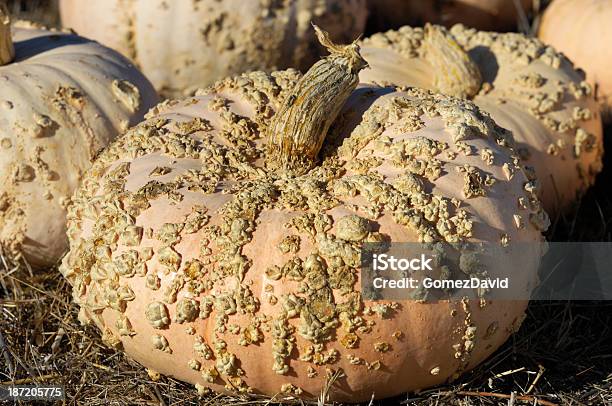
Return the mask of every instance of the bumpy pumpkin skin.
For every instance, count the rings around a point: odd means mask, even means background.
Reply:
[[[479,70],[482,82],[470,96],[478,106],[490,114],[499,125],[512,131],[520,155],[525,164],[533,168],[539,184],[539,194],[546,210],[552,215],[565,211],[594,182],[596,174],[601,170],[603,150],[603,133],[600,113],[591,89],[580,72],[576,71],[569,60],[537,40],[511,33],[505,34],[482,32],[456,25],[449,32]],[[446,80],[453,80],[443,71],[434,67],[424,44],[424,29],[404,27],[399,30],[375,35],[363,41],[362,52],[372,68],[361,72],[361,79],[365,82],[390,83],[436,89],[444,85]],[[438,44],[442,54],[453,51],[444,47],[448,44]],[[459,83],[467,82],[468,77],[455,80]]]
[[[108,343],[121,348],[151,370],[195,384],[201,392],[211,389],[316,398],[325,385],[328,371],[344,371],[329,391],[330,399],[356,402],[436,385],[474,367],[501,345],[521,323],[526,302],[466,301],[462,303],[373,302],[360,299],[359,248],[365,241],[476,241],[532,243],[507,246],[507,257],[481,262],[492,277],[511,275],[517,288],[528,291],[535,286],[542,230],[548,221],[508,145],[508,134],[469,102],[414,89],[404,90],[366,86],[353,92],[328,134],[317,165],[300,176],[286,176],[270,168],[268,128],[279,128],[274,115],[288,106],[314,106],[315,113],[331,112],[338,108],[316,99],[302,100],[293,92],[300,87],[332,95],[337,88],[316,72],[305,77],[322,79],[323,83],[303,81],[295,70],[268,74],[257,72],[225,80],[187,100],[166,102],[102,153],[84,180],[71,207],[69,233],[71,248],[60,269],[72,283],[82,322],[95,322]],[[287,129],[303,121],[288,118]]]
[[[602,106],[606,121],[612,121],[612,74],[610,70],[612,63],[612,50],[609,45],[608,39],[612,37],[612,28],[609,23],[612,19],[612,0],[555,0],[546,10],[543,15],[538,35],[542,41],[553,46],[573,61],[576,66],[584,69],[587,75],[587,80],[596,88],[596,95]]]
[[[60,7],[63,26],[72,28],[82,35],[94,39],[129,56],[153,83],[161,95],[176,96],[189,94],[222,78],[253,70],[285,69],[291,67],[305,70],[324,54],[311,29],[311,21],[326,27],[333,37],[348,42],[363,33],[367,11],[364,0],[302,0],[280,1],[256,0],[199,0],[93,0],[84,2],[80,0],[61,0]]]
[[[89,40],[70,34],[35,28],[23,28],[13,27],[15,60],[0,67],[0,173],[3,179],[0,185],[0,241],[4,254],[18,260],[22,255],[34,267],[46,267],[57,263],[67,250],[66,225],[66,208],[77,185],[98,152],[115,138],[117,134],[140,121],[148,110],[157,103],[158,98],[151,84],[129,61],[118,53]]]

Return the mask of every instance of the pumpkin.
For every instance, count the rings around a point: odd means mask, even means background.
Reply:
[[[121,55],[96,43],[72,34],[47,30],[23,24],[14,27],[11,37],[10,17],[3,5],[0,9],[0,172],[2,179],[0,186],[0,245],[4,254],[16,260],[23,257],[34,267],[44,267],[57,263],[69,247],[66,235],[66,208],[80,179],[100,149],[108,145],[117,134],[140,121],[148,109],[156,104],[158,100],[152,85]]]
[[[296,0],[284,1],[202,0],[198,1],[186,0],[171,1],[163,0],[60,0],[60,11],[63,25],[74,29],[82,35],[94,39],[129,56],[154,84],[161,95],[176,96],[192,93],[200,87],[209,85],[218,79],[256,69],[291,68],[306,69],[317,60],[322,51],[310,29],[310,21],[327,26],[335,37],[350,40],[363,32],[367,11],[364,0]]]
[[[612,18],[612,0],[589,0],[585,1],[555,0],[546,10],[543,15],[538,35],[541,40],[562,52],[573,61],[575,65],[585,70],[589,82],[594,86],[596,95],[601,104],[606,120],[612,119],[612,75],[609,70],[612,63],[612,53],[605,39],[611,38],[612,32],[610,25]]]
[[[368,4],[370,11],[369,25],[376,31],[385,31],[389,29],[396,29],[408,24],[415,25],[426,22],[441,24],[449,27],[456,24],[461,23],[476,29],[502,31],[513,30],[517,28],[519,20],[519,12],[517,7],[521,7],[523,13],[528,14],[532,0],[521,0],[517,3],[513,0],[430,0],[426,1],[420,0],[370,0]]]
[[[363,53],[372,69],[362,71],[361,78],[363,82],[381,82],[424,87],[461,97],[471,98],[480,108],[489,113],[498,124],[512,131],[518,152],[526,165],[530,178],[538,180],[540,197],[546,210],[553,216],[570,208],[572,204],[594,181],[596,174],[601,171],[603,150],[601,117],[590,86],[579,71],[575,70],[571,62],[553,49],[537,40],[514,33],[503,34],[477,31],[456,24],[449,32],[442,27],[429,25],[424,28],[404,27],[399,30],[373,36],[363,41]]]
[[[322,390],[330,399],[355,402],[435,385],[471,369],[489,355],[521,324],[526,301],[502,302],[487,299],[425,303],[364,300],[360,293],[360,249],[366,242],[488,242],[503,249],[502,258],[480,263],[493,277],[512,274],[517,288],[528,291],[534,287],[543,231],[549,222],[508,144],[510,135],[470,102],[417,89],[402,89],[358,86],[358,72],[366,66],[356,43],[340,47],[319,29],[318,36],[331,53],[302,76],[295,70],[249,73],[223,80],[189,98],[164,102],[101,154],[79,187],[69,214],[71,248],[59,269],[73,285],[73,298],[80,306],[80,321],[97,325],[108,344],[118,347],[150,370],[194,384],[202,394],[209,390],[316,398]],[[486,153],[491,159],[484,162],[479,153]]]

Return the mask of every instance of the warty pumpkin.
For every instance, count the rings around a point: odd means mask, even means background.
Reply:
[[[69,33],[50,31],[23,23],[13,28],[12,36],[9,16],[5,7],[0,4],[0,172],[2,179],[0,186],[0,245],[4,254],[16,260],[23,257],[34,267],[44,267],[57,263],[67,250],[66,225],[66,208],[81,177],[99,150],[107,145],[119,133],[140,121],[147,110],[158,102],[154,89],[144,76],[126,59],[118,53],[93,42]]]
[[[164,102],[101,154],[76,194],[69,214],[71,247],[60,270],[73,285],[74,300],[82,307],[79,316],[83,323],[95,323],[108,344],[118,347],[150,370],[195,384],[201,394],[209,390],[317,398],[332,374],[336,382],[327,392],[330,399],[356,402],[439,384],[474,367],[500,346],[521,323],[527,302],[498,302],[485,299],[428,303],[363,300],[360,285],[360,247],[367,242],[489,242],[497,246],[507,245],[502,257],[480,264],[492,277],[512,275],[517,288],[528,291],[535,286],[542,231],[549,222],[508,144],[508,134],[470,102],[421,90],[358,86],[358,72],[366,66],[357,45],[335,46],[324,32],[317,33],[331,54],[314,65],[304,76],[294,70],[250,73],[222,81],[190,98]]]
[[[586,72],[587,79],[594,87],[597,98],[600,102],[604,113],[604,120],[612,121],[612,74],[610,70],[612,63],[612,52],[609,41],[612,36],[612,28],[610,24],[612,20],[612,0],[554,0],[543,14],[538,36],[544,42],[553,46],[565,55]]]
[[[390,29],[397,29],[405,25],[418,25],[425,22],[440,24],[449,27],[459,23],[482,30],[507,31],[516,29],[519,21],[519,10],[528,15],[532,0],[521,0],[517,3],[513,0],[369,0],[368,4],[370,12],[369,25],[377,31],[386,31]]]
[[[363,54],[372,68],[361,73],[362,82],[379,82],[422,87],[461,97],[470,98],[481,108],[490,114],[499,125],[512,131],[518,152],[526,165],[530,179],[538,179],[540,196],[546,210],[552,215],[565,211],[594,182],[596,174],[601,171],[603,150],[601,117],[590,86],[567,58],[539,41],[519,34],[483,32],[457,25],[449,31],[439,26],[429,25],[424,28],[403,27],[399,30],[377,34],[363,41]]]
[[[173,0],[61,0],[60,9],[63,26],[73,28],[80,34],[96,40],[129,56],[154,84],[161,95],[176,96],[191,94],[200,87],[207,86],[219,79],[248,71],[292,68],[307,69],[323,52],[310,28],[311,21],[329,28],[331,34],[348,42],[363,32],[367,11],[364,0],[297,0],[281,1],[259,0]]]

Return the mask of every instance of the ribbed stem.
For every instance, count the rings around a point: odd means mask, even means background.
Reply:
[[[11,22],[9,13],[8,9],[4,3],[0,2],[0,66],[5,65],[13,61],[15,55],[13,43],[11,35]]]
[[[333,44],[327,33],[313,25],[319,40],[329,51],[330,55],[319,61],[301,78],[275,115],[268,129],[268,148],[267,167],[293,177],[302,174],[313,167],[328,131],[344,104],[359,82],[358,73],[368,65],[359,53],[360,49],[356,42],[345,46]]]
[[[448,95],[464,98],[470,98],[475,96],[480,90],[482,82],[482,77],[477,65],[472,61],[470,57],[454,39],[450,33],[443,27],[426,24],[425,28],[424,49],[425,59],[434,67],[434,84],[435,90]]]

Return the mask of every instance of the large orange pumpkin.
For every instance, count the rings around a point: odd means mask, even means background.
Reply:
[[[367,11],[364,0],[291,0],[287,1],[231,0],[86,0],[61,0],[60,9],[63,26],[75,29],[80,34],[99,41],[131,58],[147,76],[162,95],[177,96],[193,93],[198,87],[206,86],[221,78],[252,70],[284,69],[290,67],[306,69],[317,60],[322,50],[310,28],[311,21],[328,27],[334,37],[350,40],[363,32]]]
[[[141,73],[123,56],[97,43],[69,33],[48,30],[21,23],[12,29],[6,8],[0,2],[0,177],[0,244],[3,254],[16,260],[24,256],[33,267],[45,267],[58,263],[69,245],[66,236],[66,208],[80,179],[98,152],[112,141],[118,134],[141,120],[148,109],[156,104],[158,99],[153,87]]]
[[[608,41],[612,38],[612,0],[554,0],[546,10],[543,16],[539,31],[539,37],[542,41],[555,47],[573,61],[575,65],[585,70],[588,80],[594,87],[596,95],[601,104],[607,120],[612,119],[612,74],[611,70],[612,62],[612,50]]]
[[[362,81],[418,86],[472,99],[481,108],[492,115],[498,124],[512,131],[521,157],[539,183],[540,195],[546,210],[553,215],[566,210],[594,181],[596,175],[601,169],[601,159],[603,152],[601,116],[591,89],[581,73],[575,70],[571,62],[553,49],[537,40],[514,33],[503,34],[479,31],[458,25],[448,31],[442,27],[429,25],[424,28],[403,27],[399,30],[375,35],[363,41],[363,53],[372,68],[361,73]]]
[[[70,250],[60,270],[72,282],[82,321],[95,323],[108,343],[121,348],[149,369],[195,384],[200,391],[213,390],[317,398],[333,372],[335,382],[327,393],[331,399],[356,402],[431,386],[454,378],[477,365],[503,343],[520,325],[527,303],[480,300],[393,303],[363,300],[359,283],[360,249],[365,242],[449,242],[488,241],[502,249],[502,257],[480,263],[492,277],[511,276],[517,288],[528,291],[535,285],[542,233],[548,221],[508,145],[508,135],[472,103],[420,90],[358,86],[358,73],[365,65],[357,45],[337,46],[319,31],[320,39],[332,53],[303,76],[293,70],[272,73],[254,72],[220,82],[192,98],[165,102],[101,154],[77,193],[70,215]]]

